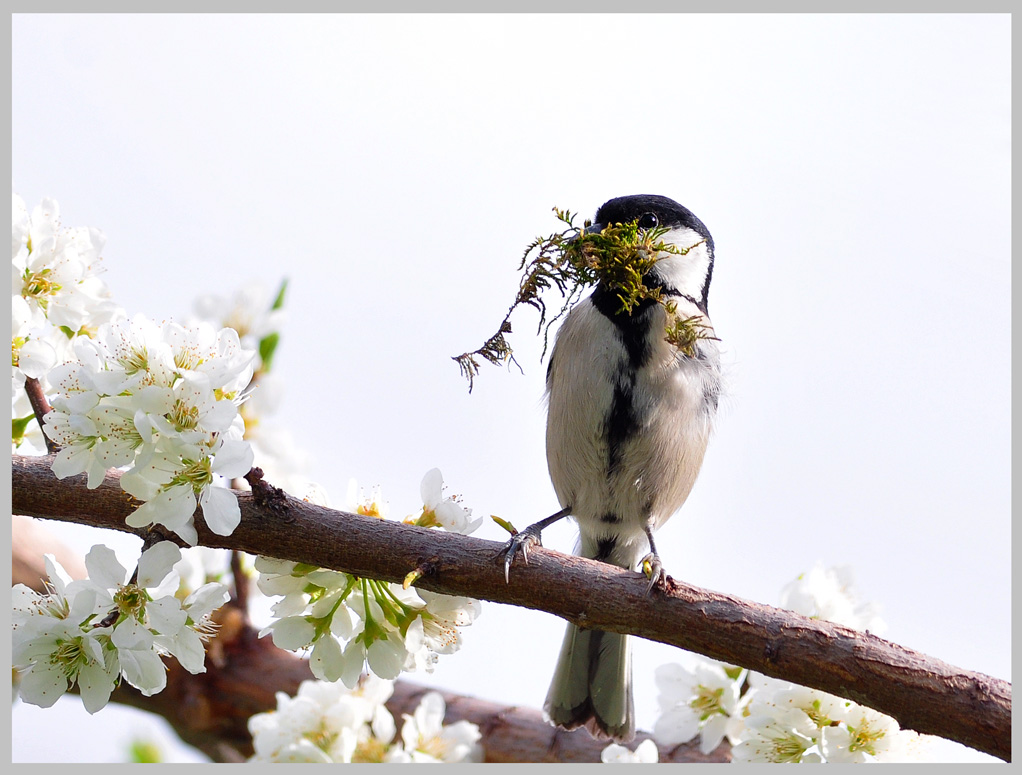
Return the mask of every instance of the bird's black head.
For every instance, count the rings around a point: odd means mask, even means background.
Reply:
[[[671,199],[657,195],[629,195],[612,199],[604,203],[598,210],[595,216],[595,223],[605,226],[616,223],[627,223],[638,220],[638,225],[643,228],[665,227],[670,228],[687,227],[705,239],[712,254],[713,247],[712,237],[704,224],[688,209]]]
[[[707,297],[712,275],[714,252],[713,239],[705,225],[691,211],[669,198],[657,195],[628,195],[606,201],[598,210],[591,230],[600,230],[611,224],[637,222],[640,228],[666,228],[665,240],[677,243],[678,248],[687,248],[702,238],[705,248],[685,256],[659,263],[652,273],[656,282],[674,295],[679,295],[692,300],[705,314],[707,309]]]

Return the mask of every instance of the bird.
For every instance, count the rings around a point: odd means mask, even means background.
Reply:
[[[699,473],[716,413],[722,384],[719,346],[708,315],[708,295],[714,264],[714,242],[706,226],[688,208],[660,195],[630,195],[611,199],[599,207],[587,232],[599,232],[609,225],[636,223],[639,229],[666,230],[659,239],[679,250],[661,253],[642,281],[649,289],[659,289],[659,301],[648,297],[626,312],[616,292],[603,281],[567,314],[555,338],[546,374],[547,425],[546,450],[549,473],[561,510],[515,534],[505,545],[505,577],[519,552],[527,564],[529,547],[540,545],[542,529],[570,515],[580,528],[576,554],[631,570],[642,562],[648,573],[647,595],[665,575],[653,535],[686,501]],[[628,635],[581,628],[569,622],[544,707],[550,722],[565,729],[584,727],[595,737],[624,743],[634,738],[635,731]],[[663,301],[673,302],[679,319],[695,317],[706,327],[692,348],[679,348],[665,339],[668,316]]]

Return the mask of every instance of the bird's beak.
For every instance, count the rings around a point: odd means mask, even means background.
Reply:
[[[584,228],[575,236],[568,240],[568,243],[575,243],[581,236],[592,234],[599,234],[605,228],[605,224],[599,223],[593,223],[588,227]]]

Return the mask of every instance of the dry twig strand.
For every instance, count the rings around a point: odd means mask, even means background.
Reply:
[[[199,542],[208,547],[233,549],[307,563],[398,583],[415,567],[432,569],[416,585],[435,592],[472,597],[546,611],[586,627],[635,634],[775,677],[842,696],[897,718],[902,727],[950,739],[1005,760],[1011,760],[1011,688],[1008,682],[953,666],[866,633],[669,580],[665,589],[645,595],[645,579],[640,574],[540,548],[530,552],[528,567],[517,563],[510,584],[505,583],[499,543],[340,512],[303,502],[282,494],[270,507],[257,505],[250,494],[241,493],[242,522],[228,538],[212,534],[196,514]],[[138,533],[123,522],[133,508],[118,483],[119,471],[110,471],[99,489],[87,490],[84,475],[58,482],[50,470],[51,457],[12,457],[13,512]]]

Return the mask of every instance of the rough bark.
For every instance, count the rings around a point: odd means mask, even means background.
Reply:
[[[182,740],[217,762],[243,761],[254,753],[247,725],[249,716],[276,708],[276,691],[294,695],[302,681],[313,678],[307,661],[275,647],[270,638],[259,639],[240,608],[230,605],[218,612],[220,630],[207,649],[207,672],[193,676],[172,660],[166,660],[168,679],[167,689],[148,698],[124,682],[114,691],[111,700],[163,716]],[[597,741],[582,729],[567,733],[546,723],[538,710],[507,706],[473,697],[441,692],[447,705],[446,724],[465,719],[480,726],[481,742],[486,762],[598,762],[606,741]],[[85,578],[85,570],[80,560],[35,520],[18,516],[13,526],[13,581],[43,592],[45,575],[42,553],[53,553],[74,578]],[[404,714],[412,714],[429,687],[397,680],[392,698],[386,703],[400,729]],[[726,741],[709,755],[702,754],[695,743],[660,751],[662,762],[728,762],[731,750]],[[639,732],[632,748],[650,735]]]
[[[256,481],[253,493],[239,493],[243,518],[236,532],[227,538],[211,533],[196,515],[200,543],[318,565],[399,583],[414,568],[424,573],[415,585],[435,592],[466,596],[547,611],[582,626],[634,634],[854,700],[896,718],[902,727],[950,739],[1010,761],[1011,686],[1008,682],[956,667],[863,632],[669,580],[648,595],[642,575],[539,548],[530,552],[528,566],[516,559],[509,584],[505,582],[499,543],[330,510],[299,501]],[[57,482],[49,468],[48,457],[13,459],[13,512],[135,532],[122,521],[135,508],[117,483],[118,472],[112,470],[99,488],[89,491],[82,476]]]

